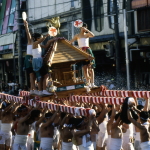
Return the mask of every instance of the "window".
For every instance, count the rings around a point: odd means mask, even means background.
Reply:
[[[101,32],[104,26],[104,12],[103,1],[101,0],[95,0],[94,3],[94,18],[95,26],[95,30],[100,32],[100,30]]]
[[[108,0],[108,15],[112,15],[115,14],[114,5],[114,0]],[[109,27],[112,29],[114,29],[114,16],[110,16],[108,17],[109,21]],[[117,0],[118,9],[119,11],[119,1],[121,0]]]
[[[71,0],[71,7],[74,7],[74,0]]]
[[[92,9],[90,0],[82,0],[82,7],[83,21],[84,22],[88,25],[88,29],[91,30],[92,22]]]
[[[150,31],[150,16],[149,18],[150,14],[150,8],[144,8],[146,9],[137,10],[137,20],[138,30],[139,32],[146,31]]]

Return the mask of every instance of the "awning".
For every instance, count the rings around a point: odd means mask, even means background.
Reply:
[[[7,33],[9,34],[4,34],[0,36],[0,46],[7,45],[14,43],[14,42],[16,38],[16,33],[12,34],[14,33]]]
[[[143,7],[147,7],[148,5],[148,1],[150,6],[150,0],[133,0],[132,3],[132,9],[142,8]]]

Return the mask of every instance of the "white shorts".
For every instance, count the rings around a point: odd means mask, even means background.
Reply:
[[[23,150],[27,150],[27,140],[28,136],[26,135],[15,135],[14,143],[13,146],[13,150],[21,150],[19,149]]]
[[[78,150],[94,150],[94,146],[92,145],[87,147],[83,147],[83,145],[79,145],[81,146],[78,146]]]
[[[125,150],[134,150],[133,144],[130,142],[130,137],[128,136],[123,136],[123,141],[122,148]]]
[[[108,135],[106,131],[105,133],[100,132],[98,135],[97,144],[98,147],[102,147],[106,146],[107,142]]]
[[[142,142],[141,145],[141,149],[144,150],[150,150],[150,141],[146,141],[148,142]]]
[[[141,150],[141,145],[140,147],[141,141],[139,141],[135,140],[134,145],[135,150]]]
[[[60,134],[56,134],[53,138],[53,147],[56,148],[58,147],[59,140],[60,138]]]
[[[40,150],[52,150],[52,148],[53,138],[43,138],[42,136],[40,146]]]
[[[0,144],[6,144],[7,146],[11,146],[12,144],[12,133],[11,132],[5,133],[7,132],[0,131]]]
[[[62,150],[72,150],[73,143],[72,142],[66,143],[67,142],[62,142]]]
[[[27,145],[27,150],[31,150],[34,149],[34,139],[29,137],[28,136]]]
[[[107,144],[107,150],[109,150],[110,146],[111,135],[108,135]]]
[[[122,143],[122,139],[111,138],[110,141],[110,145],[109,150],[120,150],[121,148]],[[126,150],[125,148],[124,150]]]
[[[13,150],[27,150],[27,145],[15,143],[13,145]]]

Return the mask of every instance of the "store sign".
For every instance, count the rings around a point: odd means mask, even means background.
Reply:
[[[62,87],[58,87],[57,90],[57,92],[65,91],[77,89],[82,88],[84,88],[84,84],[80,84],[78,85],[74,85]]]

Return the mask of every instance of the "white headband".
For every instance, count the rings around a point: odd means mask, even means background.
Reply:
[[[134,102],[135,102],[134,98],[130,97],[129,99],[128,97],[128,105]]]

